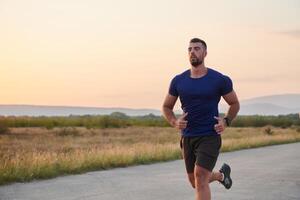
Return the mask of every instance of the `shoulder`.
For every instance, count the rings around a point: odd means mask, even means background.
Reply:
[[[215,80],[217,81],[221,97],[222,96],[223,96],[227,94],[233,90],[233,85],[232,81],[230,77],[219,72],[215,70],[212,70],[212,73],[211,73]]]
[[[189,70],[187,70],[183,72],[179,74],[177,74],[174,78],[173,76],[172,82],[176,82],[183,79],[189,75]]]
[[[176,76],[180,78],[183,78],[189,75],[190,70],[188,70],[190,69],[186,70],[183,72],[177,75]]]
[[[224,74],[214,69],[210,68],[207,68],[210,70],[210,74],[217,77],[221,77],[225,75]]]
[[[210,74],[212,77],[220,79],[222,81],[230,79],[230,77],[229,76],[222,73],[214,69],[210,68],[209,67],[210,73]]]

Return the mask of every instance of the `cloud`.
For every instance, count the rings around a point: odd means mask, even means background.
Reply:
[[[294,29],[296,30],[283,31],[279,32],[279,33],[292,37],[296,38],[300,38],[300,29]]]

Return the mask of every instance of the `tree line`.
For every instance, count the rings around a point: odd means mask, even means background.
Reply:
[[[36,117],[26,116],[17,116],[19,117],[11,116],[0,116],[0,129],[14,127],[44,127],[48,129],[51,129],[55,127],[75,127],[98,128],[118,128],[134,126],[159,127],[168,127],[170,126],[166,120],[162,116],[158,116],[151,114],[143,116],[127,116],[126,114],[119,112],[115,112],[109,115],[89,115],[77,116],[73,115],[67,116],[53,116],[49,117],[43,116]],[[267,116],[258,115],[244,116],[238,116],[232,123],[231,127],[262,127],[268,125],[285,128],[285,127],[296,126],[300,126],[299,114],[288,114],[290,115]]]

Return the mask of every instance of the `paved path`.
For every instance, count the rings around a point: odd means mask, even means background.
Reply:
[[[80,175],[75,175],[60,177],[48,180],[36,181],[29,183],[18,183],[0,187],[0,199],[3,200],[107,200],[114,200],[118,199],[127,200],[194,200],[194,190],[190,187],[185,174],[183,160],[178,160],[169,162],[147,165],[116,169],[105,171],[90,172]],[[293,143],[295,144],[280,145],[220,154],[216,168],[220,167],[224,161],[230,164],[233,170],[232,175],[234,182],[233,186],[231,190],[225,190],[222,185],[216,182],[211,184],[212,195],[212,199],[233,200],[300,200],[300,143]]]

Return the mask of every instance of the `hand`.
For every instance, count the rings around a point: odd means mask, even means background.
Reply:
[[[217,116],[213,117],[218,120],[218,123],[214,125],[214,127],[216,131],[218,134],[222,134],[225,129],[226,125],[225,126],[224,118],[220,117],[215,117]]]
[[[175,122],[175,127],[180,130],[182,130],[186,128],[188,120],[187,122],[185,119],[185,118],[188,114],[189,113],[184,113],[183,115],[178,118]]]

